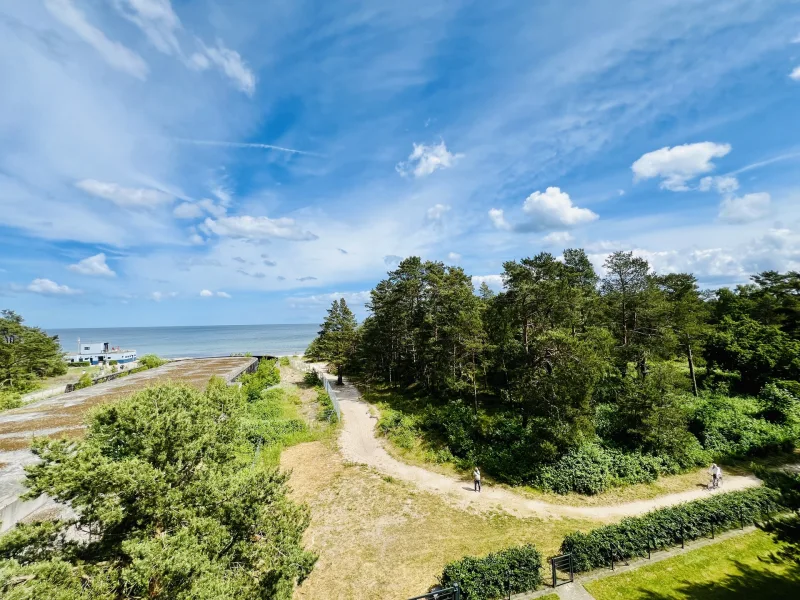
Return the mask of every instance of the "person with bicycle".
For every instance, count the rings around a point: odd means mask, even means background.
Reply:
[[[716,463],[712,463],[710,470],[711,477],[712,479],[711,484],[711,488],[714,489],[718,488],[720,483],[721,477],[721,469]]]

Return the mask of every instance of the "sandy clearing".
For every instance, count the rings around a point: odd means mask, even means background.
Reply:
[[[344,386],[336,388],[343,416],[343,425],[339,440],[339,446],[344,458],[355,463],[368,465],[385,474],[413,484],[421,489],[439,494],[458,507],[482,510],[502,510],[519,517],[567,517],[606,520],[618,519],[622,517],[640,515],[652,510],[707,497],[715,494],[744,489],[760,485],[760,480],[753,476],[725,475],[724,487],[716,490],[694,489],[683,492],[670,494],[651,499],[603,506],[572,506],[552,504],[526,498],[507,489],[484,485],[482,492],[474,493],[472,480],[459,480],[399,461],[388,454],[375,432],[376,418],[371,414],[369,405],[364,401],[355,386],[346,381]],[[326,374],[333,384],[336,378],[332,375]]]

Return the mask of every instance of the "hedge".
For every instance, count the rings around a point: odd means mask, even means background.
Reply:
[[[494,600],[507,597],[510,581],[511,593],[519,593],[534,590],[542,583],[541,568],[542,564],[541,555],[532,544],[514,547],[489,554],[482,558],[467,556],[460,560],[452,562],[445,566],[441,579],[441,586],[449,587],[456,583],[460,584],[463,600]]]
[[[717,532],[738,527],[741,519],[747,524],[779,512],[782,508],[779,502],[780,494],[771,488],[759,487],[741,491],[721,494],[704,499],[653,511],[641,517],[627,518],[616,524],[602,527],[586,533],[576,532],[566,536],[561,545],[561,553],[572,553],[575,572],[585,571],[609,565],[611,545],[618,553],[617,558],[629,558],[647,555],[648,549],[658,549],[681,544],[682,534],[688,540],[711,534],[712,528]]]

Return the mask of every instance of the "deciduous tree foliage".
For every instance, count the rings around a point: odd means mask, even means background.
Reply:
[[[291,598],[293,587],[310,573],[316,557],[302,548],[302,536],[309,522],[308,511],[287,498],[286,473],[252,464],[252,450],[242,425],[244,401],[239,391],[214,378],[204,394],[180,383],[152,387],[116,404],[101,408],[92,417],[85,439],[78,441],[37,441],[33,449],[43,462],[28,468],[29,497],[45,493],[75,509],[79,542],[68,534],[70,523],[63,521],[21,526],[0,540],[0,587],[4,598],[89,598],[238,599]]]
[[[13,311],[3,309],[0,313],[0,391],[10,389],[18,391],[25,391],[36,384],[37,379],[62,374],[67,371],[57,336],[49,336],[41,329],[24,325],[24,319]]]

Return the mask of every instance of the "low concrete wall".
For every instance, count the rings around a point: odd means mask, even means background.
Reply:
[[[0,532],[3,532],[11,528],[16,524],[48,504],[56,505],[48,495],[42,495],[35,499],[26,501],[18,497],[14,498],[2,505],[0,511],[2,514],[2,525],[0,525]]]

